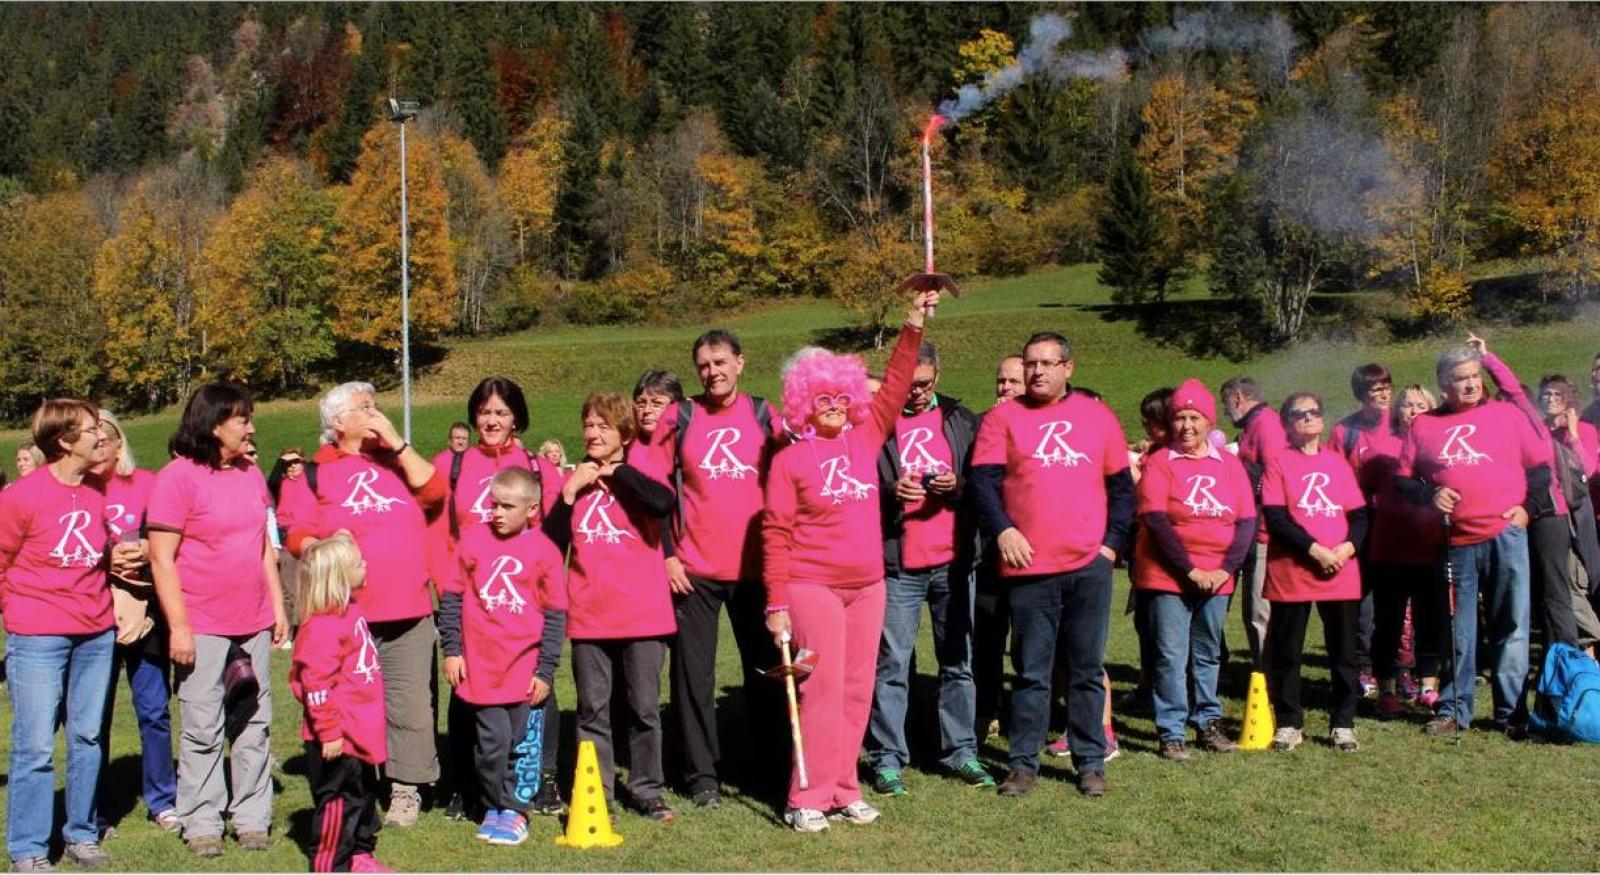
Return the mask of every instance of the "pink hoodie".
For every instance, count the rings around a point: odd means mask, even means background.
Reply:
[[[88,477],[76,488],[61,484],[48,466],[41,466],[0,495],[0,608],[7,634],[36,635],[74,635],[102,633],[116,624],[106,574],[107,531],[103,516],[105,497],[102,484]]]
[[[324,743],[343,738],[346,754],[377,766],[387,761],[384,683],[378,652],[362,610],[352,602],[343,614],[319,614],[303,619],[296,634],[288,680],[293,696],[305,706],[301,734],[304,741]]]

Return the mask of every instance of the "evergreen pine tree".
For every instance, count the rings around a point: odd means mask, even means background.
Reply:
[[[1181,271],[1182,258],[1169,232],[1171,223],[1160,211],[1151,195],[1147,176],[1130,151],[1124,151],[1111,180],[1108,203],[1100,219],[1097,249],[1101,264],[1098,279],[1103,284],[1113,288],[1112,299],[1119,303],[1164,302],[1168,287]]]

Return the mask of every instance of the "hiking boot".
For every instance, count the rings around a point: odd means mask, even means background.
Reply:
[[[1008,797],[1018,797],[1026,795],[1032,791],[1037,781],[1037,774],[1035,773],[1012,769],[1008,773],[1003,782],[998,785],[997,791],[998,795]]]
[[[557,785],[557,777],[553,774],[546,774],[541,779],[540,788],[532,803],[531,812],[538,815],[559,817],[562,813],[563,806]]]
[[[1230,753],[1238,750],[1238,745],[1224,732],[1220,720],[1213,720],[1200,731],[1198,740],[1202,749],[1214,753]]]
[[[676,817],[675,812],[662,797],[656,796],[639,802],[636,807],[638,813],[652,820],[663,823],[672,821]]]
[[[1453,736],[1461,731],[1460,725],[1453,717],[1439,716],[1427,722],[1422,729],[1424,734],[1432,736]]]
[[[970,787],[980,789],[994,788],[996,782],[993,777],[981,763],[975,759],[966,762],[952,769],[952,773]]]
[[[241,832],[236,834],[236,841],[239,847],[243,850],[260,852],[268,850],[271,842],[267,832]]]
[[[819,833],[829,829],[828,819],[821,810],[798,808],[791,808],[784,813],[784,822],[797,832],[806,833]]]
[[[1077,783],[1078,791],[1086,797],[1097,798],[1104,796],[1109,790],[1109,785],[1102,771],[1088,771],[1079,774]]]
[[[161,829],[170,833],[178,833],[181,829],[181,821],[174,809],[167,809],[152,816],[151,820]]]
[[[391,873],[396,871],[382,864],[370,853],[360,853],[352,856],[350,864],[352,873]]]
[[[63,849],[62,861],[69,861],[82,868],[89,869],[101,869],[109,867],[112,861],[110,857],[97,841],[69,843]]]
[[[1184,740],[1176,739],[1161,742],[1159,754],[1162,759],[1180,763],[1186,763],[1190,761],[1190,755]]]
[[[56,869],[45,856],[37,856],[13,859],[11,863],[10,872],[56,872]]]
[[[491,839],[500,828],[500,824],[503,812],[497,809],[489,809],[485,814],[474,836],[477,840],[486,841]]]
[[[1289,752],[1300,746],[1303,742],[1303,733],[1301,729],[1293,727],[1279,727],[1273,736],[1272,749],[1278,752]]]
[[[1069,738],[1067,734],[1063,733],[1050,743],[1044,749],[1044,753],[1048,756],[1056,758],[1068,758],[1071,754]]]
[[[487,842],[492,845],[503,846],[514,846],[522,844],[528,838],[528,822],[526,817],[519,812],[511,811],[501,811],[497,827],[488,838]]]
[[[1397,693],[1391,692],[1384,692],[1379,696],[1375,708],[1375,712],[1380,719],[1391,720],[1404,716],[1407,710],[1403,701]]]
[[[880,817],[880,812],[875,808],[863,800],[858,799],[836,810],[828,815],[828,819],[846,822],[860,826],[872,824]]]
[[[1359,750],[1359,746],[1354,729],[1349,727],[1338,727],[1331,730],[1331,742],[1338,751],[1352,753]]]
[[[392,827],[405,828],[415,825],[419,817],[421,808],[421,798],[418,789],[411,785],[395,783],[392,787],[384,825]]]
[[[186,840],[187,846],[191,853],[202,859],[214,859],[220,857],[223,852],[222,840],[220,836],[201,836]]]
[[[706,810],[719,810],[722,805],[722,798],[718,789],[714,788],[709,788],[697,791],[690,800],[695,807]]]
[[[908,789],[898,769],[881,768],[874,771],[871,784],[873,790],[877,795],[894,797],[907,795]]]

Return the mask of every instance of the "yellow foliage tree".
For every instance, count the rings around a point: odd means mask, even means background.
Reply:
[[[516,138],[502,160],[496,185],[499,197],[510,219],[517,246],[518,263],[545,255],[555,230],[554,213],[561,177],[565,170],[562,143],[570,123],[559,113],[547,112],[538,116],[525,132]]]
[[[447,130],[439,132],[437,143],[444,170],[444,180],[449,199],[448,217],[451,230],[451,248],[458,295],[452,306],[458,330],[476,334],[483,330],[485,309],[490,295],[500,284],[515,257],[510,235],[510,220],[484,165],[472,143]]]
[[[1532,248],[1556,255],[1559,272],[1571,281],[1571,290],[1583,296],[1600,284],[1600,53],[1588,38],[1577,32],[1560,32],[1543,42],[1539,49],[1544,72],[1544,85],[1511,111],[1496,137],[1488,170],[1491,184],[1508,214],[1532,238]]]
[[[310,166],[289,157],[269,157],[251,174],[246,187],[215,226],[208,241],[196,322],[210,351],[212,368],[223,377],[274,384],[282,389],[308,383],[312,370],[332,356],[336,347],[329,327],[326,303],[335,289],[333,238],[334,199],[317,185]]]
[[[958,46],[957,53],[958,60],[951,70],[952,83],[954,87],[981,82],[986,75],[1009,65],[1015,61],[1015,43],[1007,34],[985,28],[980,31],[977,37]],[[981,142],[987,133],[987,125],[982,117],[985,113],[979,113],[977,117],[965,119],[955,132],[956,141],[962,143]]]
[[[197,282],[206,229],[211,224],[205,200],[185,187],[180,172],[163,170],[138,182],[117,217],[117,233],[103,242],[97,251],[92,287],[104,321],[106,336],[103,360],[108,378],[129,401],[153,407],[186,397],[208,354],[196,335]]]
[[[1144,128],[1135,153],[1149,178],[1154,198],[1174,221],[1174,226],[1189,234],[1203,225],[1204,207],[1201,195],[1206,182],[1235,168],[1239,149],[1248,123],[1256,115],[1257,103],[1241,88],[1222,88],[1194,74],[1179,71],[1162,75],[1152,83],[1148,100],[1140,113]]]
[[[363,137],[360,155],[349,186],[340,193],[335,216],[337,231],[333,242],[337,266],[330,327],[337,338],[394,352],[401,347],[400,187],[396,125],[380,121]],[[408,185],[411,330],[415,339],[431,339],[449,327],[457,291],[447,214],[448,200],[442,163],[426,137],[408,133]]]

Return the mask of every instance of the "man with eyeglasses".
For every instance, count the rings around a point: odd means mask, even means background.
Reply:
[[[1451,625],[1453,666],[1443,677],[1437,716],[1424,727],[1430,735],[1453,735],[1469,726],[1473,715],[1480,589],[1484,595],[1483,622],[1488,626],[1495,724],[1500,729],[1511,732],[1528,671],[1530,610],[1529,514],[1524,502],[1549,490],[1551,471],[1539,438],[1526,417],[1508,402],[1488,400],[1484,387],[1482,352],[1469,346],[1448,348],[1438,359],[1435,374],[1445,402],[1440,408],[1415,418],[1405,437],[1397,472],[1402,497],[1440,512],[1450,537],[1446,557],[1454,584]]]
[[[998,789],[1002,796],[1023,796],[1035,786],[1049,714],[1051,681],[1059,637],[1067,673],[1068,735],[1080,793],[1099,797],[1109,790],[1103,770],[1107,743],[1102,721],[1105,696],[1103,666],[1110,611],[1113,565],[1126,546],[1135,504],[1124,433],[1114,413],[1103,403],[1069,384],[1075,365],[1069,343],[1059,333],[1043,332],[1031,336],[1022,352],[1027,391],[1012,402],[999,405],[984,416],[974,450],[972,486],[982,529],[996,539],[1001,559],[1000,575],[1009,586],[1017,674],[1011,702],[1009,773]]]
[[[942,766],[972,787],[993,787],[995,782],[977,758],[974,724],[975,693],[971,667],[974,580],[972,573],[976,552],[975,525],[961,500],[979,420],[956,399],[938,394],[939,359],[934,345],[922,342],[907,401],[878,461],[887,599],[867,742],[873,790],[881,795],[903,795],[908,791],[900,771],[910,762],[905,727],[912,660],[924,601],[929,607],[939,679],[938,707]]]
[[[1360,406],[1357,411],[1339,421],[1332,429],[1331,447],[1344,457],[1354,472],[1369,508],[1374,506],[1376,497],[1398,456],[1400,441],[1391,425],[1390,414],[1393,388],[1391,372],[1381,363],[1369,363],[1356,368],[1350,379],[1352,394]],[[1362,577],[1362,593],[1356,626],[1356,658],[1363,692],[1377,687],[1372,650],[1375,619],[1373,577],[1364,546],[1359,566]]]
[[[1249,475],[1260,513],[1261,482],[1270,457],[1286,447],[1288,439],[1280,419],[1266,403],[1259,383],[1247,376],[1236,376],[1225,381],[1219,388],[1219,394],[1228,415],[1240,430],[1237,454]],[[1256,546],[1248,555],[1239,575],[1234,595],[1240,602],[1247,642],[1255,669],[1264,670],[1267,626],[1270,619],[1270,603],[1263,594],[1266,575],[1267,533],[1263,525],[1258,533]]]
[[[761,762],[773,764],[758,780],[776,783],[787,778],[787,733],[782,727],[784,713],[780,686],[762,678],[761,669],[777,663],[776,649],[765,627],[765,594],[761,581],[760,515],[764,502],[763,485],[772,454],[782,443],[782,418],[767,400],[741,392],[739,382],[746,362],[738,339],[726,330],[710,330],[695,340],[691,351],[703,393],[661,410],[651,440],[663,470],[671,471],[678,498],[676,523],[671,532],[674,554],[666,563],[674,596],[678,633],[671,648],[670,685],[674,725],[682,751],[683,781],[694,805],[707,810],[721,807],[718,765],[720,752],[715,710],[716,664],[720,613],[726,605],[743,669],[746,712],[755,728],[747,737],[773,749],[763,751]]]

